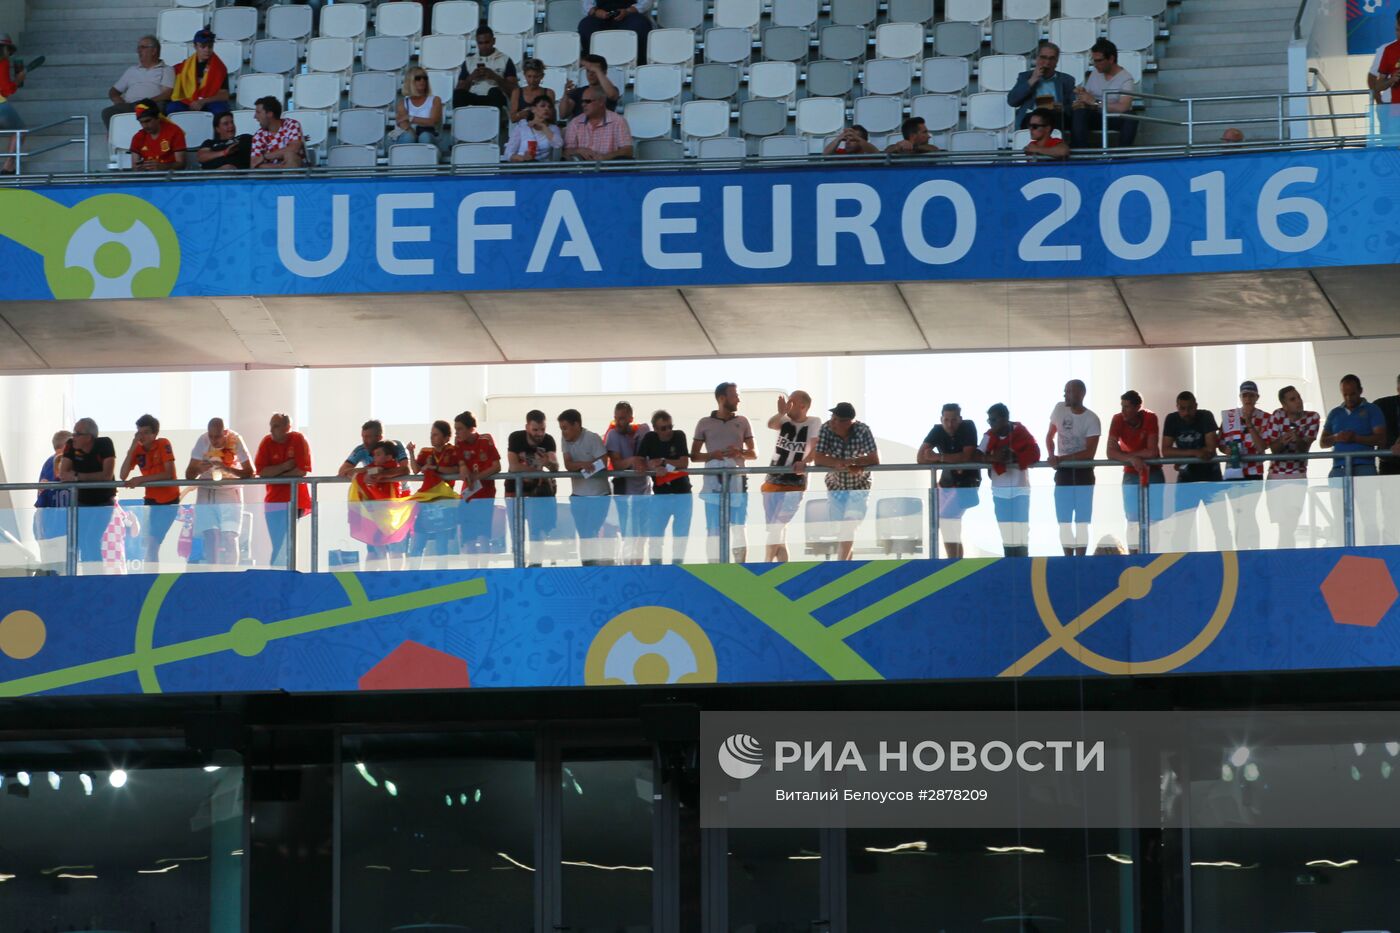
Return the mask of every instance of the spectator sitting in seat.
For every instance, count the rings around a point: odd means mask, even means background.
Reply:
[[[25,70],[21,67],[12,68],[10,58],[17,48],[8,34],[0,33],[0,130],[14,130],[23,128],[23,122],[12,104],[7,101],[25,81]],[[1,151],[10,152],[15,147],[16,135],[6,134],[0,141]],[[14,159],[6,159],[0,169],[0,173],[7,174],[15,171]]]
[[[104,109],[101,115],[104,125],[109,124],[115,114],[133,112],[139,102],[148,100],[161,103],[171,98],[176,79],[173,69],[160,60],[160,42],[154,35],[147,35],[138,40],[138,64],[128,68],[108,92],[112,105]]]
[[[261,129],[252,136],[250,168],[298,168],[305,164],[304,134],[298,121],[283,118],[282,103],[276,97],[266,96],[255,101],[255,117]]]
[[[250,164],[253,137],[249,134],[237,134],[233,113],[225,110],[214,118],[214,136],[204,142],[194,156],[202,169],[248,169]]]
[[[1091,145],[1090,134],[1093,128],[1100,125],[1101,109],[1106,107],[1109,114],[1127,114],[1132,108],[1132,93],[1136,91],[1135,78],[1117,63],[1118,53],[1116,45],[1105,38],[1099,38],[1091,48],[1093,71],[1083,85],[1075,89],[1076,98],[1072,109],[1072,142],[1075,147],[1084,148]],[[1125,147],[1133,145],[1137,129],[1137,121],[1131,117],[1111,116],[1108,121],[1109,130],[1118,130],[1120,145]],[[1105,104],[1105,95],[1107,91],[1122,92],[1112,95]]]
[[[467,56],[460,70],[453,97],[453,106],[491,106],[500,109],[502,130],[506,127],[511,96],[517,85],[517,73],[515,63],[503,52],[495,48],[495,32],[487,25],[481,24],[476,31],[476,53]]]
[[[396,143],[431,143],[437,146],[440,152],[445,152],[449,144],[449,136],[442,131],[443,113],[443,101],[431,93],[428,74],[422,67],[415,66],[408,69],[404,79],[401,98],[397,103],[396,118],[397,131],[392,141]]]
[[[578,88],[572,80],[566,82],[564,98],[559,105],[560,119],[567,120],[582,110],[583,93],[590,87],[600,89],[605,96],[606,109],[616,111],[621,92],[608,77],[608,63],[602,55],[586,54],[580,58],[580,64],[588,82],[584,88]]]
[[[516,88],[511,95],[510,111],[512,124],[523,121],[531,120],[533,104],[544,97],[557,105],[554,90],[541,86],[545,71],[545,66],[539,59],[527,58],[521,63],[521,72],[524,76],[525,84]]]
[[[1059,130],[1054,127],[1055,117],[1053,112],[1047,108],[1037,108],[1032,114],[1027,126],[1031,135],[1030,141],[1023,150],[1027,156],[1055,159],[1068,159],[1071,148],[1064,140]]]
[[[511,162],[551,161],[564,147],[564,141],[557,126],[554,105],[549,97],[539,96],[529,110],[530,118],[521,120],[514,125],[505,149],[504,160]],[[622,119],[614,114],[613,119]]]
[[[182,130],[162,115],[160,108],[154,101],[144,100],[136,105],[137,117],[141,127],[134,136],[128,148],[133,158],[132,169],[162,171],[184,168],[185,163],[186,138]]]
[[[823,151],[823,155],[848,155],[879,154],[879,150],[869,142],[869,135],[867,130],[858,123],[844,130],[829,141]]]
[[[170,99],[166,104],[166,114],[192,110],[203,110],[216,115],[230,110],[227,67],[213,51],[215,35],[207,29],[201,29],[193,37],[194,53],[183,62],[174,67],[175,83]]]
[[[643,65],[646,60],[647,37],[653,26],[649,13],[653,0],[582,0],[583,18],[577,27],[582,48],[589,49],[593,34],[599,31],[617,29],[626,29],[637,33],[638,63]]]
[[[583,94],[583,112],[568,123],[565,132],[564,158],[577,160],[602,161],[633,157],[633,148],[630,128],[622,115],[608,112],[605,105],[603,91],[590,85]]]
[[[909,154],[939,152],[939,148],[930,143],[930,134],[924,118],[920,117],[911,117],[903,121],[901,126],[902,140],[889,145],[885,151],[892,154]]]
[[[1056,71],[1060,56],[1060,48],[1052,42],[1042,41],[1038,46],[1034,67],[1020,74],[1007,98],[1009,105],[1017,108],[1013,124],[1019,129],[1027,128],[1032,111],[1044,107],[1051,111],[1056,127],[1063,130],[1068,128],[1065,115],[1074,101],[1075,77]]]

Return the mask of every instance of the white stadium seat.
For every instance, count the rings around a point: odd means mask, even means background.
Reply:
[[[175,8],[160,11],[157,20],[157,36],[162,44],[188,43],[195,33],[205,26],[205,14],[203,10]]]
[[[945,10],[944,21],[951,22],[965,22],[986,24],[990,22],[992,14],[992,0],[945,0]]]
[[[756,62],[751,66],[748,83],[749,99],[778,99],[791,101],[795,99],[798,71],[796,64],[791,62]]]
[[[377,153],[375,147],[343,144],[330,147],[325,165],[332,168],[374,168],[377,163]]]
[[[637,68],[633,90],[634,97],[640,101],[664,101],[673,105],[678,102],[682,94],[684,82],[684,70],[680,65],[650,64]]]
[[[891,96],[904,96],[909,93],[913,80],[913,63],[907,60],[889,60],[877,59],[867,61],[864,73],[863,87],[866,95]]]
[[[420,66],[428,70],[458,69],[464,61],[467,53],[467,41],[465,36],[451,35],[429,35],[422,39],[419,61]]]
[[[796,127],[799,135],[810,137],[827,137],[840,131],[845,126],[845,101],[839,98],[808,97],[798,101],[796,111]]]
[[[762,0],[715,0],[713,15],[714,26],[722,28],[741,28],[756,32],[763,8]]]
[[[536,34],[534,41],[534,57],[538,59],[547,67],[572,69],[578,66],[581,50],[579,33],[575,32],[544,32]]]
[[[320,73],[306,73],[293,76],[292,97],[295,107],[300,110],[331,110],[338,109],[342,90],[339,76],[334,74]]]
[[[347,80],[353,66],[355,57],[353,40],[343,37],[317,37],[307,43],[307,67],[311,71],[343,74]]]
[[[259,74],[255,73],[242,76],[239,82],[237,101],[241,108],[252,109],[256,100],[270,95],[285,104],[287,96],[287,80],[285,75],[277,74]]]
[[[436,166],[438,162],[439,151],[436,146],[430,143],[402,143],[390,145],[388,153],[388,165],[393,167],[416,166]]]
[[[533,34],[535,27],[535,15],[536,9],[533,0],[493,0],[487,7],[488,23],[497,34],[528,36]]]
[[[368,27],[367,6],[356,3],[342,3],[323,7],[320,12],[318,35],[322,37],[345,38],[360,42],[365,38]]]
[[[954,94],[925,94],[913,98],[911,102],[911,116],[924,118],[930,132],[942,132],[956,129],[960,121],[962,98]]]
[[[449,35],[466,36],[473,35],[480,22],[480,6],[475,0],[441,0],[433,6],[432,21],[432,33],[438,35]]]
[[[500,128],[500,111],[494,107],[484,106],[468,106],[454,109],[452,119],[452,129],[454,138],[460,142],[498,142]]]
[[[924,60],[922,69],[921,86],[926,93],[949,94],[955,93],[960,94],[965,92],[970,82],[970,63],[966,58],[941,56]]]
[[[421,4],[404,0],[394,0],[394,2],[382,2],[375,8],[375,36],[385,36],[404,37],[415,41],[421,36],[422,28],[423,8]]]
[[[645,139],[668,138],[672,135],[673,117],[671,103],[667,101],[633,101],[627,105],[624,115],[631,133],[634,139]]]
[[[759,153],[761,158],[789,158],[806,156],[809,152],[808,142],[800,137],[781,135],[761,138],[759,142]]]
[[[702,138],[728,135],[730,122],[730,105],[729,101],[697,100],[683,103],[681,114],[681,134],[688,138]]]
[[[870,134],[889,133],[898,130],[903,120],[903,99],[896,97],[868,96],[857,98],[854,103],[852,122],[865,127]]]
[[[699,159],[722,159],[729,160],[742,159],[747,156],[747,146],[745,140],[736,137],[719,136],[715,137],[703,138],[698,140],[697,155]]]
[[[1096,20],[1079,18],[1056,18],[1049,23],[1049,40],[1059,46],[1062,54],[1087,52],[1099,36]]]
[[[1116,16],[1108,19],[1107,30],[1107,38],[1116,45],[1120,53],[1127,51],[1152,51],[1156,36],[1156,24],[1154,18],[1147,16]]]
[[[495,165],[501,160],[501,151],[499,146],[491,141],[483,143],[457,143],[452,150],[452,162],[453,166],[476,165]]]
[[[351,107],[385,109],[394,106],[401,86],[401,81],[397,73],[365,71],[352,75],[349,91],[349,102]]]
[[[876,57],[880,59],[897,59],[916,60],[922,58],[925,46],[925,35],[922,25],[914,23],[882,23],[875,29]]]
[[[687,28],[652,29],[648,36],[647,61],[656,64],[666,64],[693,65],[695,53],[695,32]]]
[[[267,38],[282,38],[296,40],[303,44],[312,35],[313,11],[309,6],[294,6],[278,5],[268,8],[266,16],[265,30]]]
[[[251,7],[221,7],[214,11],[210,27],[218,39],[231,40],[250,40],[256,38],[258,29],[258,9]]]
[[[1014,87],[1020,73],[1027,69],[1026,59],[1019,55],[989,55],[978,59],[978,85],[980,91],[997,91],[1006,93]]]
[[[625,29],[597,31],[591,38],[590,52],[605,58],[609,65],[610,73],[614,69],[629,69],[636,63],[638,55],[638,38],[636,33]]]

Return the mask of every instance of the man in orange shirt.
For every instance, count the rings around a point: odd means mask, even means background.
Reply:
[[[276,413],[271,416],[268,434],[261,441],[254,457],[254,466],[259,477],[297,477],[311,474],[312,466],[309,445],[302,434],[291,430],[290,416],[284,413]],[[269,566],[276,567],[282,564],[289,534],[289,525],[293,520],[289,507],[292,484],[272,484],[265,487],[265,503],[264,510],[271,547]],[[312,505],[307,484],[295,484],[297,489],[297,515],[302,516],[309,514]]]
[[[159,108],[153,101],[146,99],[136,105],[136,112],[141,128],[134,136],[129,147],[133,160],[132,169],[163,171],[184,168],[187,144],[184,133],[177,125],[163,117]]]
[[[152,482],[176,479],[176,464],[170,441],[160,436],[160,423],[153,415],[144,414],[135,421],[136,432],[120,469],[120,478],[126,481],[126,488],[146,487]],[[154,486],[145,489],[143,513],[140,517],[140,526],[144,533],[141,542],[141,559],[146,565],[145,570],[153,572],[158,562],[161,545],[177,517],[180,488],[176,486]],[[139,477],[128,478],[134,469],[139,471]]]

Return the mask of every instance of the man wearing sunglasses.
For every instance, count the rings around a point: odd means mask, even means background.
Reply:
[[[1055,127],[1053,112],[1046,108],[1037,108],[1032,114],[1027,125],[1032,138],[1023,150],[1028,156],[1055,159],[1067,159],[1070,154],[1070,147]]]

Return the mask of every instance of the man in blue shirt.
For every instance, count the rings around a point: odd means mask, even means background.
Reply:
[[[1358,376],[1349,373],[1339,382],[1344,403],[1329,412],[1321,433],[1320,446],[1342,452],[1373,451],[1384,442],[1386,434],[1385,417],[1381,410],[1362,396],[1362,384]],[[1358,538],[1358,543],[1378,543],[1379,479],[1365,479],[1355,484],[1353,500],[1354,512],[1366,527],[1365,541]],[[1376,459],[1369,457],[1354,457],[1351,464],[1351,474],[1356,477],[1375,477],[1377,473]],[[1342,477],[1346,471],[1346,458],[1337,458],[1328,477]]]
[[[348,477],[370,465],[373,461],[373,448],[383,440],[383,426],[379,420],[371,420],[363,423],[361,432],[362,442],[352,450],[338,470],[338,476]],[[394,440],[395,451],[394,456],[397,463],[396,470],[379,476],[380,481],[409,474],[409,468],[407,451],[401,442]]]

